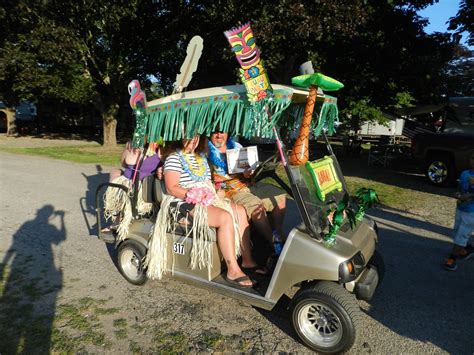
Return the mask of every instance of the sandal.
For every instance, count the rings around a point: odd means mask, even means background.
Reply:
[[[246,276],[239,277],[235,279],[231,279],[226,276],[228,275],[224,276],[224,279],[229,286],[230,284],[230,286],[242,289],[249,289],[253,287],[253,280],[251,280],[249,276],[245,275]],[[251,281],[252,283],[252,285],[244,285],[240,283],[244,281]]]
[[[102,229],[101,230],[102,233],[113,233],[117,231],[118,226],[114,225],[110,225],[112,226],[106,227]]]
[[[267,276],[271,273],[270,272],[268,268],[264,266],[262,267],[258,265],[256,265],[252,267],[241,267],[243,272],[247,274],[251,274],[261,276]]]

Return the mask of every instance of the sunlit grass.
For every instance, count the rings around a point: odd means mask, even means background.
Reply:
[[[357,177],[345,177],[349,192],[351,196],[355,196],[356,191],[362,188],[370,188],[375,190],[379,198],[381,205],[395,209],[408,210],[416,207],[424,203],[425,200],[428,201],[433,198],[427,193],[384,183]],[[289,185],[289,180],[283,167],[278,167],[277,172],[278,176]],[[263,180],[265,182],[271,183],[278,186],[274,180],[268,178]]]
[[[109,166],[116,166],[120,164],[120,156],[124,146],[118,146],[115,148],[108,148],[92,145],[83,145],[79,146],[68,146],[46,147],[28,148],[6,147],[1,147],[0,150],[18,154],[40,156],[57,159],[78,163],[93,164],[97,164]]]

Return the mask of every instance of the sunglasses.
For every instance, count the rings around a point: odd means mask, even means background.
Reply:
[[[216,131],[214,131],[210,134],[222,134],[226,132],[219,130],[218,130]]]

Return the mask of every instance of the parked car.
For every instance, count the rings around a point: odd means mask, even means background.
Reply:
[[[459,175],[461,171],[469,168],[469,160],[470,156],[474,151],[474,98],[467,97],[450,99],[441,112],[444,121],[440,132],[427,132],[417,133],[412,140],[412,149],[413,155],[421,164],[423,170],[430,182],[436,185],[448,185],[453,183]]]

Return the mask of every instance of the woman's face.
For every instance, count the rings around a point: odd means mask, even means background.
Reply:
[[[198,147],[200,139],[199,135],[196,136],[190,139],[185,139],[181,142],[183,142],[184,151],[187,153],[194,153],[195,149]]]

